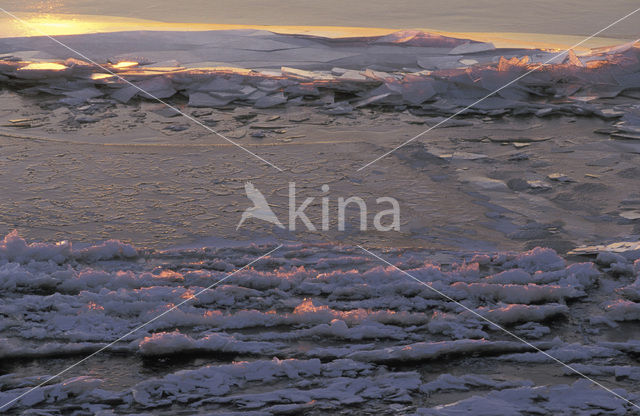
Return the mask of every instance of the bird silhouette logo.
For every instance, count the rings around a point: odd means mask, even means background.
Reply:
[[[285,228],[283,224],[279,220],[271,209],[264,196],[251,182],[245,182],[245,189],[247,197],[252,201],[254,205],[244,211],[240,220],[236,228],[237,231],[247,219],[252,218],[260,219],[276,225],[281,228]]]

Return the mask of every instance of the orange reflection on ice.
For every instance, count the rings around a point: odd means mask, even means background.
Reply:
[[[312,299],[308,298],[305,298],[301,304],[300,304],[294,309],[293,313],[296,314],[307,312],[315,312],[323,310],[329,310],[328,306],[324,305],[320,306],[315,306],[313,303]]]
[[[92,301],[87,304],[87,308],[90,310],[104,310],[104,307]]]
[[[157,278],[163,279],[180,280],[184,280],[184,278],[182,274],[171,270],[162,270],[162,272],[154,276]]]
[[[610,64],[614,64],[616,62],[614,61],[600,60],[596,60],[594,61],[590,61],[585,63],[584,65],[586,68],[593,69],[600,68]]]
[[[118,68],[119,69],[124,68],[128,68],[133,67],[138,65],[140,63],[133,61],[122,61],[115,64],[113,66],[114,68]]]
[[[219,317],[223,316],[223,313],[221,311],[217,310],[206,310],[203,315],[206,317]]]
[[[34,62],[20,68],[17,70],[53,70],[55,71],[67,69],[67,66],[58,63],[46,62]]]
[[[93,73],[95,74],[91,74],[91,79],[94,80],[100,80],[112,77],[114,76],[111,74],[97,73]]]
[[[194,291],[190,289],[187,289],[180,297],[183,299],[189,299],[194,298]]]
[[[507,71],[514,67],[522,67],[526,68],[529,63],[529,56],[526,56],[521,59],[514,57],[508,60],[501,56],[498,65],[498,71]]]

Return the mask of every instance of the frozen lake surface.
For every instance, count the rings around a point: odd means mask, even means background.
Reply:
[[[640,130],[638,81],[640,74],[638,44],[631,42],[581,53],[522,48],[499,48],[490,43],[407,30],[382,36],[342,38],[276,34],[258,29],[196,32],[130,32],[65,36],[64,41],[75,48],[88,50],[101,69],[43,37],[0,39],[0,75],[6,88],[0,108],[3,160],[8,183],[21,183],[21,187],[7,187],[0,214],[6,234],[18,226],[26,237],[40,241],[72,240],[89,244],[106,237],[157,248],[196,242],[211,236],[245,241],[266,236],[287,240],[372,241],[378,246],[424,246],[447,249],[529,249],[539,244],[565,252],[579,245],[633,239],[638,233],[638,194],[636,188]],[[289,233],[252,221],[238,232],[235,227],[245,207],[244,185],[248,180],[262,190],[278,215],[286,215],[288,182],[296,181],[299,191],[318,198],[322,184],[330,185],[335,199],[356,194],[371,202],[381,195],[399,199],[404,213],[399,233],[358,233],[353,226],[348,233]],[[431,131],[363,171],[358,169],[425,130]],[[234,142],[282,168],[283,174],[265,163],[257,163]],[[149,98],[147,94],[169,101],[190,119]],[[308,211],[316,224],[320,213],[316,203]],[[512,84],[481,102],[476,102],[512,80]],[[447,117],[464,110],[460,117],[446,121]],[[133,83],[128,85],[108,70]]]
[[[546,48],[502,47],[483,41],[412,31],[346,39],[277,34],[251,29],[197,32],[144,31],[66,36],[64,41],[142,89],[145,93],[42,37],[0,39],[0,166],[1,170],[0,240],[0,405],[218,281],[219,285],[169,312],[102,353],[12,403],[11,412],[99,414],[391,414],[420,415],[503,414],[631,414],[632,405],[553,362],[543,354],[474,314],[478,313],[637,404],[640,303],[640,195],[637,184],[640,158],[640,51],[637,43],[621,41],[611,47],[568,52],[549,63],[555,52]],[[248,181],[263,191],[276,214],[286,219],[288,184],[294,181],[302,195],[321,199],[320,186],[330,184],[332,198],[357,195],[370,202],[381,196],[397,197],[403,210],[400,232],[359,231],[351,214],[346,232],[337,232],[334,219],[328,232],[285,231],[251,219],[238,231],[235,226],[249,203],[243,192]],[[359,168],[539,65],[543,67],[361,172]],[[247,154],[204,127],[203,124],[282,168],[282,173]],[[371,249],[424,284],[362,251],[356,243]],[[245,270],[239,269],[281,243],[285,246]],[[314,223],[319,223],[320,205],[314,202],[307,212]],[[150,99],[148,93],[167,101],[190,119]]]

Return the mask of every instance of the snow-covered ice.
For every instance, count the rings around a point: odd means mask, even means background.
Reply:
[[[350,406],[365,412],[401,409],[407,415],[489,414],[499,407],[501,414],[627,414],[630,405],[552,362],[546,356],[393,269],[384,266],[352,246],[291,244],[156,320],[102,353],[118,367],[118,356],[130,356],[134,361],[168,363],[164,376],[126,366],[113,372],[135,371],[137,381],[122,385],[109,380],[113,374],[72,371],[12,403],[12,412],[27,410],[59,413],[70,407],[93,413],[191,411],[226,414],[332,413]],[[45,380],[51,373],[24,371],[19,363],[36,360],[43,365],[56,359],[71,364],[220,279],[271,248],[264,246],[176,249],[165,251],[142,250],[116,241],[77,249],[71,243],[29,243],[13,232],[0,243],[1,327],[0,359],[15,362],[0,379],[0,398],[3,403]],[[631,332],[621,342],[608,340],[609,321],[640,321],[640,310],[628,298],[637,277],[610,273],[607,268],[620,257],[579,263],[559,257],[553,250],[537,248],[524,253],[460,254],[460,262],[446,266],[430,261],[427,251],[393,250],[384,255],[410,273],[478,313],[525,338],[540,349],[611,386],[629,400],[638,400],[632,381],[640,378],[634,362],[640,343]],[[192,362],[186,370],[172,362],[174,356]],[[619,289],[602,293],[599,287],[615,283]],[[540,378],[535,366],[546,365],[548,374]],[[447,395],[456,392],[455,400],[447,403]]]

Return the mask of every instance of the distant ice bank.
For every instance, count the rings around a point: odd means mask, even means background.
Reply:
[[[637,110],[623,98],[639,98],[640,63],[640,45],[633,43],[598,49],[579,55],[570,50],[565,52],[537,49],[495,48],[493,44],[417,31],[403,31],[381,36],[336,38],[282,34],[250,29],[198,32],[165,32],[149,31],[105,33],[63,36],[59,39],[83,57],[42,37],[0,39],[0,84],[27,94],[49,94],[60,97],[60,104],[74,106],[97,101],[127,103],[135,99],[185,100],[192,107],[227,108],[237,106],[264,108],[283,106],[310,106],[328,114],[341,115],[368,106],[391,108],[400,111],[407,109],[417,115],[450,115],[497,90],[496,94],[471,107],[466,114],[498,116],[506,114],[547,116],[554,114],[571,114],[623,120],[631,135],[637,133]],[[610,99],[622,98],[619,103],[603,105],[598,99]],[[120,76],[136,85],[124,83]],[[519,79],[534,68],[535,72]]]

